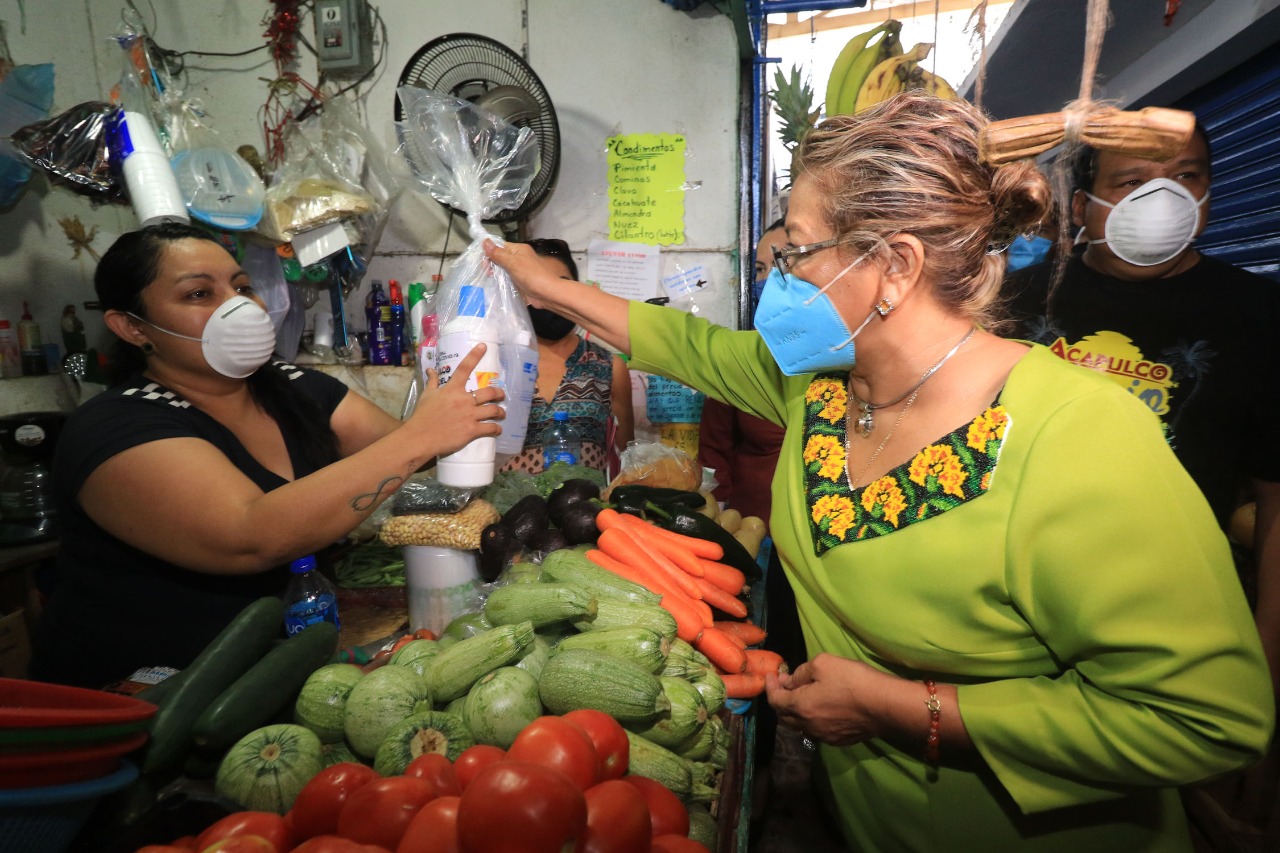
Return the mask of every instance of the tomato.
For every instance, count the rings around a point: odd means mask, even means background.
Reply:
[[[257,836],[265,840],[277,851],[288,851],[292,846],[292,840],[282,817],[274,812],[252,811],[243,811],[233,813],[215,822],[197,836],[194,849],[202,852],[221,840],[250,835]]]
[[[439,640],[437,634],[432,630],[424,628],[420,628],[413,632],[412,637],[415,639]]]
[[[327,834],[313,837],[295,848],[290,853],[392,853],[385,848],[377,845],[364,844],[334,835]]]
[[[587,827],[577,844],[576,853],[649,853],[652,836],[651,821],[646,801],[636,788],[620,780],[611,780],[600,783],[584,793],[587,810]]]
[[[437,753],[424,753],[411,761],[405,770],[403,775],[422,779],[432,784],[436,797],[447,796],[460,796],[462,791],[453,763],[444,755]]]
[[[620,779],[628,771],[630,743],[625,730],[620,723],[609,714],[593,709],[579,709],[563,714],[563,718],[576,724],[585,731],[594,744],[599,760],[600,780]]]
[[[319,835],[336,834],[339,812],[352,791],[381,776],[374,770],[364,765],[352,762],[342,762],[323,769],[306,783],[297,796],[290,812],[290,820],[295,840],[301,841]]]
[[[407,827],[397,853],[460,853],[458,836],[457,817],[460,796],[441,796],[426,804],[418,813]]]
[[[509,850],[528,853],[558,853],[582,834],[586,825],[586,807],[583,794],[576,784],[558,771],[546,766],[523,761],[505,760],[484,768],[465,790],[458,807],[457,824],[461,849],[470,853],[504,853]]]
[[[674,834],[665,834],[653,837],[651,850],[655,853],[711,853],[706,846],[685,836]]]
[[[182,846],[174,844],[168,845],[146,845],[137,849],[134,853],[189,853],[194,848]]]
[[[464,750],[454,762],[454,769],[461,788],[464,792],[468,785],[481,770],[493,763],[503,760],[506,754],[505,750],[493,745],[478,744]]]
[[[185,835],[171,842],[172,846],[183,848],[190,850],[197,850],[197,836],[193,835]]]
[[[561,772],[582,790],[592,787],[598,780],[599,760],[591,739],[583,729],[571,721],[559,716],[542,716],[529,723],[517,736],[505,755],[507,761],[525,761],[546,766]]]
[[[654,836],[670,834],[687,836],[689,829],[689,819],[687,810],[684,805],[674,793],[660,783],[642,776],[628,775],[621,780],[632,785],[644,796],[649,808]]]
[[[249,834],[244,834],[223,838],[206,847],[201,848],[201,853],[278,853],[288,848],[277,848],[272,842],[261,836]]]
[[[419,778],[398,776],[376,779],[358,788],[349,795],[340,812],[337,834],[352,840],[380,845],[390,850],[396,849],[406,828],[420,809],[436,795],[431,783]]]

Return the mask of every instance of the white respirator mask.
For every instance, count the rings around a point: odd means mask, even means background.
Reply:
[[[241,379],[248,377],[269,360],[275,348],[276,338],[274,327],[267,312],[254,301],[244,296],[235,296],[223,303],[209,318],[200,338],[192,337],[168,330],[131,313],[128,315],[164,333],[187,340],[201,342],[203,354],[210,367],[219,373],[230,378]]]
[[[1200,222],[1200,205],[1209,198],[1207,191],[1203,199],[1197,200],[1185,186],[1166,178],[1156,178],[1138,187],[1114,205],[1086,192],[1089,199],[1112,210],[1105,223],[1104,239],[1089,240],[1090,244],[1107,243],[1118,259],[1136,266],[1153,266],[1169,261],[1181,253],[1195,238]]]

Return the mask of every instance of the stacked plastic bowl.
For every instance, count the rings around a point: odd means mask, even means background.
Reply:
[[[0,677],[0,853],[59,853],[67,849],[101,797],[125,787],[137,777],[137,767],[125,757],[145,744],[149,722],[157,709],[153,704],[129,697],[93,690]]]

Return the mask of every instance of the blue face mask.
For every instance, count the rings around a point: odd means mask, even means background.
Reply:
[[[824,287],[820,288],[791,274],[784,275],[775,267],[768,276],[755,316],[756,328],[783,373],[790,376],[834,370],[848,370],[855,364],[854,338],[878,312],[873,311],[852,334],[825,291],[861,261],[861,257],[843,270]]]
[[[1020,234],[1008,247],[1006,259],[1007,271],[1011,272],[1018,269],[1040,263],[1046,259],[1054,241],[1042,236],[1037,236],[1029,238]]]

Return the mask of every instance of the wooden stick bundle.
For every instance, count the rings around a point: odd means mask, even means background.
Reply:
[[[1184,147],[1193,132],[1196,117],[1190,112],[1153,107],[1132,111],[1122,111],[1112,107],[1098,107],[1087,111],[1082,120],[1079,141],[1099,149],[1155,160],[1169,160]],[[1033,157],[1064,142],[1067,119],[1072,113],[1066,111],[1015,118],[991,123],[983,130],[980,141],[983,162],[997,166],[1027,157]]]

